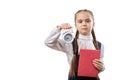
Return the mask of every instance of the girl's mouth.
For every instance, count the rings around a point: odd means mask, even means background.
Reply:
[[[89,28],[80,28],[83,30],[87,30]]]

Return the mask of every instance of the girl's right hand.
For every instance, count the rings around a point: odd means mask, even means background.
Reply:
[[[62,24],[57,26],[57,27],[59,30],[64,29],[68,29],[72,28],[69,23],[64,23]]]

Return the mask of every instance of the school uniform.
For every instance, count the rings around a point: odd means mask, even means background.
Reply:
[[[55,27],[45,41],[46,46],[47,46],[53,49],[64,52],[65,53],[66,53],[67,58],[69,65],[71,65],[71,61],[73,56],[73,47],[72,43],[67,43],[61,39],[60,40],[61,30],[57,29],[57,26],[56,29]],[[80,49],[90,49],[95,50],[95,45],[94,47],[92,35],[89,36],[85,36],[80,34],[78,40],[77,38],[78,46],[78,55],[80,55]],[[103,56],[104,51],[104,47],[102,43],[101,46],[100,60],[104,61],[103,60],[103,58],[104,54]],[[88,79],[85,77],[81,77],[81,79],[80,79],[79,75],[76,79],[77,80],[96,80],[94,79]],[[70,80],[70,76],[69,75],[69,80]]]

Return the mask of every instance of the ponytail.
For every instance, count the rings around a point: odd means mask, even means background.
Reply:
[[[75,77],[75,72],[76,66],[77,62],[76,64],[76,58],[78,51],[78,45],[77,40],[79,36],[79,30],[78,32],[77,30],[76,35],[73,42],[73,57],[71,63],[70,72],[70,76]]]
[[[96,49],[99,50],[98,42],[97,42],[95,34],[94,29],[92,29],[92,33],[91,31],[93,38],[93,43]]]

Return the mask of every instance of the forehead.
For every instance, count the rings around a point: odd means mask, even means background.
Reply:
[[[92,19],[92,17],[90,13],[89,12],[85,12],[84,11],[77,13],[76,18],[77,19]]]

